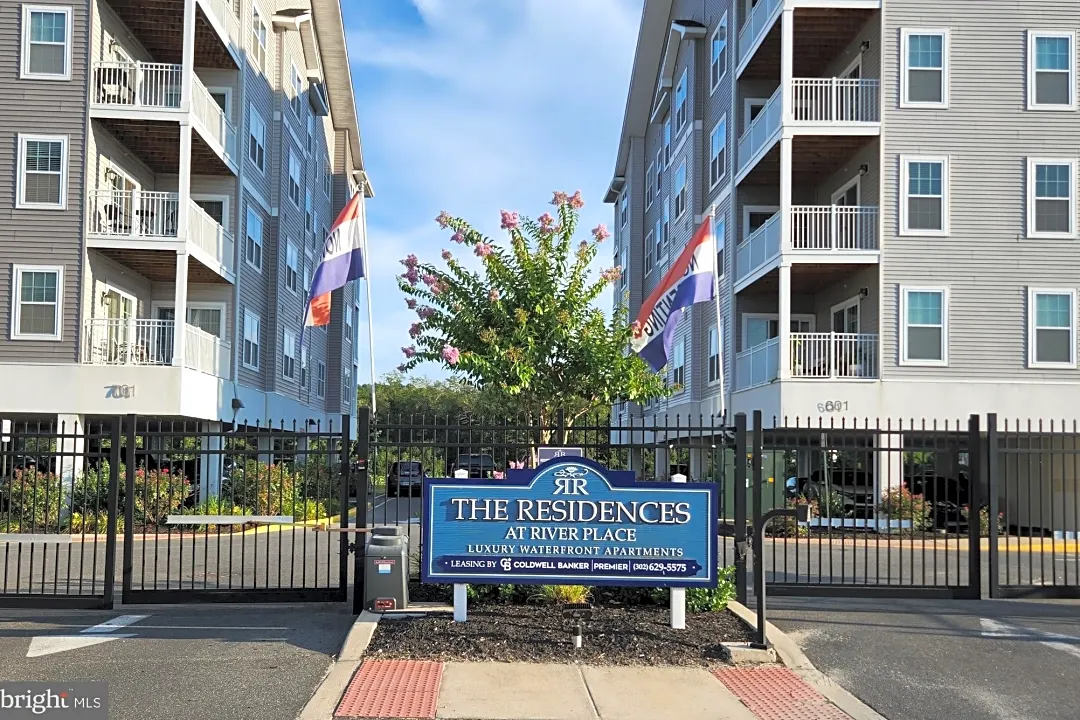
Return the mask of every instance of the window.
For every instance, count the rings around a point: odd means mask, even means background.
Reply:
[[[282,376],[288,378],[295,378],[296,368],[296,337],[294,333],[288,329],[283,329]]]
[[[291,241],[287,241],[285,281],[286,288],[291,291],[296,292],[299,290],[299,257],[296,245]]]
[[[325,172],[323,176],[323,191],[327,198],[331,198],[332,194],[333,178],[333,174],[328,161],[325,161]]]
[[[343,394],[342,402],[347,404],[350,391],[353,390],[352,383],[352,377],[351,367],[345,366],[343,369],[343,380],[342,384]]]
[[[245,367],[255,370],[259,370],[261,322],[260,317],[249,310],[244,310],[243,355],[242,362]]]
[[[267,39],[267,27],[262,18],[257,6],[253,6],[251,55],[256,67],[261,71],[265,71],[265,66]]]
[[[314,115],[307,115],[307,149],[309,153],[312,152],[314,143]]]
[[[685,340],[679,340],[674,345],[672,357],[672,384],[677,387],[682,386],[685,378]]]
[[[644,255],[645,273],[647,275],[651,272],[653,265],[653,252],[651,251],[651,247],[654,237],[654,233],[651,231],[646,234],[645,241],[645,251]]]
[[[1052,367],[1076,367],[1076,293],[1074,289],[1056,290],[1030,288],[1028,304],[1029,326],[1028,332],[1029,340],[1029,367],[1047,366]]]
[[[293,203],[297,208],[301,208],[301,188],[302,178],[301,163],[294,153],[290,148],[289,155],[289,196]]]
[[[307,389],[309,380],[308,373],[308,354],[306,345],[300,348],[300,387]]]
[[[904,29],[901,33],[902,48],[901,107],[925,107],[948,108],[948,72],[949,32],[942,30],[918,30]]]
[[[64,136],[51,136],[19,135],[19,169],[16,207],[31,209],[62,209],[66,208],[68,138]]]
[[[671,120],[670,115],[665,118],[663,125],[663,141],[664,163],[664,167],[668,166],[670,162],[671,137],[672,133]]]
[[[11,332],[11,339],[54,340],[61,340],[61,311],[63,303],[63,267],[14,265],[13,270],[14,299]]]
[[[302,108],[303,86],[302,80],[298,69],[294,64],[291,68],[291,74],[292,96],[290,99],[290,104],[294,113],[298,119],[302,117]]]
[[[72,7],[24,5],[22,17],[23,39],[21,54],[21,77],[25,79],[64,80],[71,80],[72,52],[71,41]]]
[[[949,184],[949,168],[948,157],[923,157],[901,156],[901,189],[902,195],[901,234],[942,236],[948,234],[949,210],[948,188]]]
[[[253,104],[249,108],[249,140],[248,157],[250,161],[261,173],[265,173],[266,123],[255,109]]]
[[[726,116],[723,116],[714,128],[710,136],[710,189],[718,184],[725,177],[727,168],[726,157],[726,143],[727,139]]]
[[[311,268],[305,266],[303,273],[303,296],[306,298],[310,296],[311,285],[312,281],[312,272]]]
[[[247,213],[245,249],[245,256],[249,265],[261,272],[262,264],[263,240],[263,224],[261,219],[255,211],[249,207]]]
[[[681,217],[687,206],[687,189],[686,165],[685,160],[677,169],[674,176],[675,194],[674,210],[676,219]]]
[[[688,70],[685,68],[676,87],[674,96],[675,112],[675,131],[677,135],[686,125],[687,119],[687,74]]]
[[[663,233],[664,224],[662,219],[658,218],[655,222],[654,233],[653,231],[654,245],[655,264],[659,265],[663,250]],[[648,250],[648,246],[646,246],[646,250]]]
[[[714,233],[717,249],[716,270],[718,278],[724,278],[726,269],[725,264],[726,230],[726,221],[723,219],[714,219],[715,227]]]
[[[1050,33],[1028,32],[1028,109],[1075,110],[1077,106],[1075,91],[1075,69],[1076,65],[1075,48],[1075,33]]]
[[[710,68],[711,90],[715,90],[727,72],[727,15],[725,12],[712,36],[711,49],[711,64]]]
[[[720,376],[720,357],[718,331],[717,327],[710,327],[708,335],[708,369],[707,382],[711,385],[719,382]]]
[[[948,291],[943,288],[905,288],[901,287],[901,363],[909,365],[948,365]]]
[[[321,361],[317,363],[317,372],[316,393],[317,397],[321,398],[325,397],[326,387],[326,365]]]
[[[670,197],[666,197],[664,203],[663,211],[661,244],[665,250],[666,249],[670,238],[669,233],[669,212],[671,203],[670,201]]]
[[[306,189],[305,194],[305,233],[309,233],[313,230],[312,199],[311,191]]]
[[[645,203],[645,207],[646,211],[651,208],[654,194],[654,188],[656,188],[656,168],[654,164],[650,164],[647,169],[646,174]]]
[[[346,330],[351,334],[352,322],[352,305],[346,304],[344,308],[344,325]]]
[[[619,224],[619,229],[622,230],[627,227],[629,218],[629,194],[628,189],[624,189],[620,201]]]
[[[1076,160],[1052,160],[1028,159],[1028,235],[1032,237],[1076,237],[1075,218],[1077,213],[1076,200]]]

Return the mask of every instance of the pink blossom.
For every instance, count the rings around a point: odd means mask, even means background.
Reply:
[[[523,469],[525,464],[524,461],[510,461],[508,465],[510,469]]]
[[[572,209],[579,210],[584,206],[584,202],[582,198],[581,191],[577,190],[572,197],[570,197],[568,201]]]
[[[540,226],[542,232],[551,232],[554,222],[553,216],[549,213],[545,211],[538,219]]]
[[[438,279],[435,275],[428,273],[423,276],[422,280],[429,288],[435,285],[438,281]]]
[[[622,270],[620,266],[616,266],[603,271],[601,274],[601,278],[607,282],[614,282],[620,278],[622,274]]]
[[[461,232],[457,232],[452,236],[451,240],[459,244],[465,242],[465,236]]]
[[[401,364],[396,368],[398,372],[406,372],[408,368],[406,364]]]
[[[563,228],[561,224],[557,224],[551,229],[553,233],[557,234],[562,232]]]
[[[418,272],[416,268],[409,268],[406,273],[402,274],[401,277],[409,282],[409,285],[416,286],[419,281],[420,277]]]
[[[587,242],[583,241],[579,244],[578,248],[579,252],[583,252],[587,250],[589,246]]]
[[[489,244],[481,242],[476,245],[474,250],[475,254],[479,257],[486,257],[493,252],[493,247]]]
[[[435,312],[433,308],[427,307],[422,307],[417,310],[417,313],[421,320],[426,320],[432,316]]]
[[[505,479],[505,475],[504,472],[500,471],[493,471],[493,479]]]
[[[553,198],[551,204],[558,207],[563,205],[568,202],[568,197],[567,193],[560,191],[555,191],[553,194]]]
[[[433,295],[437,296],[443,294],[447,289],[447,285],[444,281],[439,281],[432,285],[430,289]]]
[[[416,349],[413,345],[408,347],[402,347],[401,349],[406,358],[412,359],[416,354]]]
[[[417,300],[412,298],[406,300],[407,308],[411,310],[416,309],[417,305]]]
[[[410,337],[415,338],[419,337],[422,333],[422,327],[421,323],[413,323],[410,328],[409,333]]]
[[[441,228],[445,229],[448,225],[451,218],[448,212],[443,211],[436,217],[435,221],[439,224]]]
[[[402,265],[409,269],[416,268],[419,262],[417,256],[414,254],[410,254],[404,259],[400,261]]]
[[[442,350],[442,357],[449,365],[456,365],[460,358],[460,351],[456,348],[446,344]]]
[[[603,242],[603,240],[611,236],[611,234],[603,223],[601,223],[592,230],[592,234],[596,241],[597,242]]]
[[[501,228],[505,230],[512,230],[517,228],[519,221],[519,216],[517,212],[513,212],[502,210],[501,213]]]
[[[640,321],[635,320],[631,325],[632,334],[636,337],[640,337],[642,330],[642,326]]]
[[[444,261],[449,261],[452,259],[452,255],[450,251],[444,249],[441,254]]]
[[[500,299],[501,295],[498,289],[492,289],[488,295],[490,302],[496,302]]]

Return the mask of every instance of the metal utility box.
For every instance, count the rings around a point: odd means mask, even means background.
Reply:
[[[367,542],[364,572],[364,608],[370,611],[379,612],[408,608],[409,553],[408,548],[408,536],[404,535],[400,526],[372,528]]]

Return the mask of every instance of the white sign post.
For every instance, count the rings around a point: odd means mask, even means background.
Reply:
[[[680,587],[678,588],[670,588],[670,625],[672,629],[685,629],[686,625],[686,592],[685,588]],[[671,476],[671,481],[675,483],[686,483],[687,479],[686,475],[678,473]]]
[[[467,618],[467,584],[453,584],[453,614],[455,622],[466,622]],[[459,469],[454,472],[455,479],[460,479],[467,480],[470,472],[466,469]]]

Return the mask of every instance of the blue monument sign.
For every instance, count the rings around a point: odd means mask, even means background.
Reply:
[[[583,457],[584,453],[582,448],[566,447],[541,447],[537,449],[538,463],[543,463],[554,459],[566,457]]]
[[[495,584],[560,584],[673,587],[715,587],[717,583],[717,529],[718,487],[713,483],[634,482],[633,472],[608,470],[587,458],[555,458],[531,470],[510,470],[506,480],[424,479],[423,497],[424,540],[422,544],[421,573],[423,582]]]

